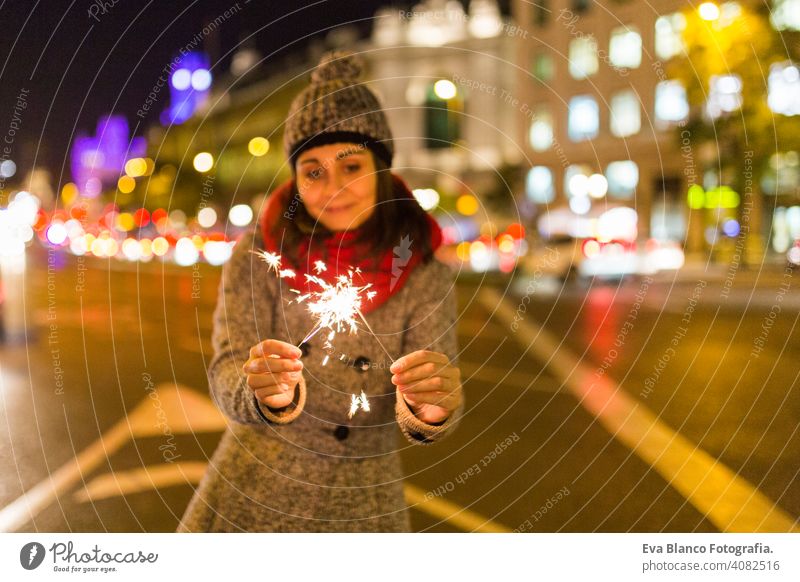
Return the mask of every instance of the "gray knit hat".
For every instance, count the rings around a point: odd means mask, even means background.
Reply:
[[[362,143],[390,166],[394,150],[391,131],[385,115],[377,98],[367,86],[359,81],[364,62],[356,55],[346,50],[336,50],[325,54],[311,76],[311,84],[298,94],[292,102],[284,129],[284,149],[293,171],[298,156],[304,150],[321,145],[341,142]]]

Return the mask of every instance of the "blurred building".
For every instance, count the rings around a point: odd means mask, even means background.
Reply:
[[[515,94],[517,40],[513,34],[513,25],[503,16],[495,0],[471,0],[466,9],[457,1],[429,0],[406,10],[387,8],[377,11],[371,38],[359,46],[359,51],[368,62],[370,85],[382,99],[393,131],[396,149],[395,168],[417,187],[436,187],[445,195],[473,190],[479,199],[502,182],[502,169],[520,163],[524,155],[517,140],[518,110],[503,104],[503,96]],[[506,190],[504,204],[510,212],[513,207],[513,194]]]
[[[526,196],[538,205],[568,206],[577,214],[588,214],[592,207],[620,203],[637,209],[639,238],[653,237],[683,240],[686,234],[685,197],[687,179],[683,172],[686,166],[675,140],[675,124],[689,115],[686,94],[664,76],[663,61],[677,54],[681,46],[677,12],[686,6],[681,0],[666,0],[645,11],[638,2],[613,2],[613,9],[605,10],[588,1],[556,0],[533,2],[518,1],[513,4],[514,17],[530,32],[519,46],[521,94],[533,113],[520,121],[525,145],[531,164],[526,182]]]
[[[639,2],[612,0],[601,5],[589,0],[514,0],[511,11],[517,23],[526,30],[518,46],[520,96],[530,108],[518,117],[528,164],[525,195],[543,211],[568,206],[573,214],[586,216],[611,205],[627,205],[638,211],[638,237],[685,241],[688,251],[702,250],[708,242],[702,218],[691,217],[687,197],[688,186],[708,182],[700,152],[680,145],[681,129],[690,112],[685,88],[666,74],[667,63],[684,52],[682,34],[686,23],[685,12],[702,8],[682,0],[665,0],[644,6]],[[800,3],[795,0],[772,1],[772,26],[797,29],[800,24]],[[731,2],[704,7],[716,18],[734,17],[739,4]]]

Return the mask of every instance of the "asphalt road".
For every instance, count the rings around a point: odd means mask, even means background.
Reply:
[[[403,448],[413,527],[418,531],[658,532],[663,531],[790,531],[800,514],[799,353],[795,275],[773,270],[768,274],[687,271],[680,275],[612,283],[571,282],[565,285],[523,276],[514,279],[466,277],[459,282],[461,364],[468,410],[457,432],[436,446]],[[31,259],[24,284],[29,341],[0,348],[0,463],[0,531],[52,532],[83,531],[173,532],[226,425],[208,396],[204,365],[210,356],[210,328],[220,269],[122,264],[55,256],[49,271],[46,254]],[[162,419],[169,419],[170,436],[155,428]]]

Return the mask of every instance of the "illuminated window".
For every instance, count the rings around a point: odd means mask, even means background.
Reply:
[[[597,42],[592,36],[582,36],[571,40],[569,47],[569,71],[573,78],[578,79],[582,79],[588,77],[597,73],[599,64],[598,59]]]
[[[629,199],[633,198],[639,179],[639,171],[638,166],[635,162],[628,160],[611,162],[606,169],[606,177],[608,181],[608,194],[612,197],[622,199]]]
[[[641,36],[635,27],[619,27],[612,30],[609,49],[611,62],[612,65],[619,68],[637,68],[641,65],[642,51],[642,41]]]
[[[785,62],[772,65],[770,69],[768,103],[771,109],[776,113],[789,116],[800,115],[800,69],[789,62]]]
[[[800,0],[773,0],[770,14],[770,18],[773,25],[777,30],[800,30]]]
[[[792,194],[800,187],[800,156],[797,151],[775,153],[770,157],[769,164],[762,179],[762,185],[764,193],[773,195]]]
[[[679,81],[662,81],[656,86],[655,103],[655,113],[657,120],[663,125],[674,123],[684,120],[688,116],[689,110],[689,106],[685,89]]]
[[[532,65],[533,75],[537,80],[545,82],[551,80],[554,75],[554,62],[552,56],[547,53],[541,52],[534,55]]]
[[[615,93],[611,98],[610,107],[610,128],[613,135],[620,137],[624,137],[636,134],[640,131],[641,125],[641,112],[640,103],[636,94],[633,90],[626,90]]]
[[[589,177],[592,173],[591,168],[584,164],[573,164],[566,168],[564,176],[564,189],[569,197],[583,197],[588,196],[589,190]]]
[[[546,151],[552,146],[554,133],[553,128],[553,119],[549,107],[543,104],[538,106],[534,110],[534,117],[529,132],[529,140],[532,148],[536,151]]]
[[[526,196],[533,202],[539,204],[545,204],[553,201],[555,193],[554,187],[553,174],[549,167],[542,166],[534,166],[528,172],[526,179]]]
[[[425,146],[429,149],[449,148],[460,138],[460,99],[453,84],[445,79],[429,85],[426,93],[424,105],[425,125]]]
[[[673,13],[673,14],[662,16],[657,19],[655,25],[655,47],[656,55],[660,58],[666,60],[682,53],[684,49],[682,34],[686,26],[686,17],[681,13]]]
[[[584,95],[574,97],[570,100],[568,126],[568,131],[570,139],[574,141],[580,141],[592,139],[598,135],[599,127],[599,109],[597,101],[593,97]]]
[[[730,113],[739,109],[742,103],[742,83],[741,78],[737,75],[713,75],[710,80],[708,100],[706,106],[706,111],[711,118],[717,118],[726,113]]]

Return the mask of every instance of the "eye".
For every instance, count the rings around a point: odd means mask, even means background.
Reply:
[[[323,168],[315,168],[304,172],[303,177],[307,180],[314,181],[320,178],[323,172]]]
[[[357,172],[361,169],[361,165],[357,163],[349,163],[345,165],[345,170],[349,173],[353,173]]]

